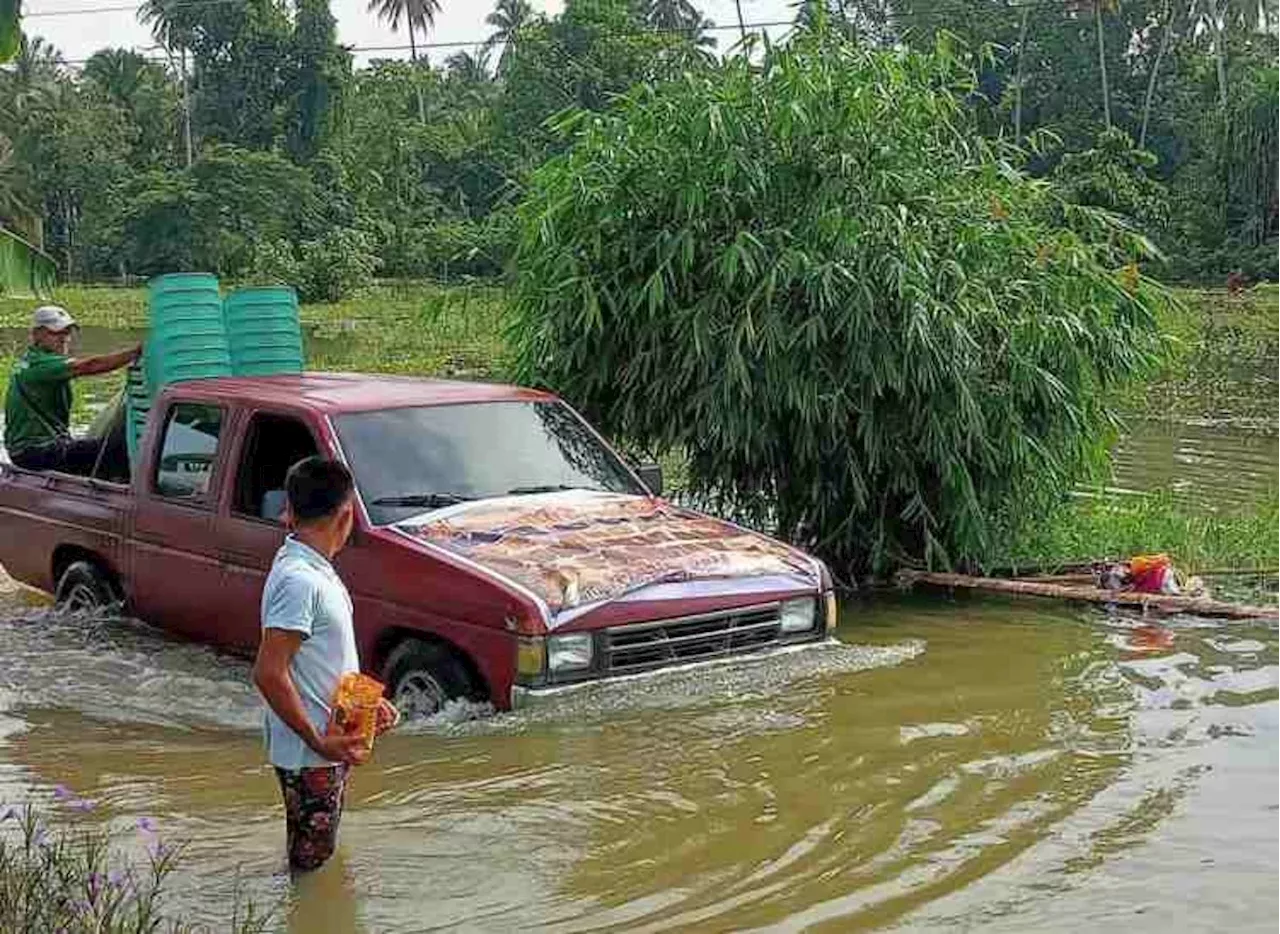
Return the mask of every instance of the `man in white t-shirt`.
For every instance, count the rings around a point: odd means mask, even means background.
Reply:
[[[331,699],[342,675],[359,670],[350,595],[330,563],[347,542],[353,525],[353,482],[347,467],[336,461],[313,456],[295,465],[286,476],[287,513],[294,532],[278,551],[264,588],[261,607],[262,635],[252,677],[267,704],[265,731],[268,758],[276,770],[284,798],[290,866],[298,870],[316,869],[333,855],[349,769],[367,759],[368,751],[361,736],[329,732]],[[379,711],[379,733],[390,727],[398,715],[385,699]]]

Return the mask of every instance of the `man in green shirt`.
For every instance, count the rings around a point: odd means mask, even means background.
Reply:
[[[106,373],[126,367],[141,356],[141,346],[102,356],[72,358],[69,354],[71,339],[78,326],[66,309],[47,304],[34,311],[30,345],[15,365],[6,394],[4,444],[10,459],[16,466],[31,470],[53,470],[86,475],[91,472],[103,442],[99,439],[74,439],[68,430],[72,403],[71,379]]]

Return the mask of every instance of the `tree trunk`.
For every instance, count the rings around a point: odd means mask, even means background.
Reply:
[[[1015,108],[1014,113],[1015,135],[1015,144],[1020,144],[1022,133],[1022,114],[1024,73],[1024,58],[1025,44],[1029,21],[1030,5],[1028,4],[1023,11],[1018,48],[1017,74],[1015,88]]]
[[[1225,113],[1228,106],[1228,96],[1226,66],[1225,33],[1225,27],[1217,15],[1218,11],[1215,9],[1215,20],[1213,26],[1215,33],[1214,49],[1217,77],[1219,88],[1220,103]]]
[[[735,0],[735,5],[738,23],[740,31],[740,38],[744,40],[746,36],[745,27],[745,22],[743,18],[741,3],[741,0]]]
[[[181,87],[183,102],[184,140],[186,165],[189,169],[193,163],[193,149],[190,102],[187,76],[186,51],[184,47],[181,51],[180,67]]]
[[[1104,116],[1104,122],[1106,129],[1110,130],[1112,125],[1111,120],[1109,85],[1105,57],[1105,46],[1101,8],[1102,0],[1095,0],[1095,19],[1100,69]]]
[[[414,35],[414,26],[412,16],[407,19],[411,54],[411,59],[415,67],[413,79],[417,105],[419,122],[425,125],[425,110],[423,96],[416,69],[417,59],[416,43]]]
[[[1170,3],[1166,3],[1165,11],[1168,18],[1159,48],[1150,74],[1146,93],[1138,143],[1138,149],[1144,149],[1149,125],[1150,116],[1158,74],[1169,44],[1176,15]]]

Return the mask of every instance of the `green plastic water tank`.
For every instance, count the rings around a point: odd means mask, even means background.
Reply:
[[[304,365],[303,350],[296,292],[288,286],[242,288],[229,293],[224,302],[224,318],[229,346],[233,374],[239,376],[255,376],[302,372]]]
[[[181,273],[157,277],[148,283],[148,301],[151,330],[147,345],[145,372],[149,390],[153,394],[168,383],[231,375],[231,361],[217,278],[209,274]]]
[[[130,464],[136,464],[141,440],[144,433],[151,404],[151,395],[148,388],[144,368],[136,362],[128,368],[126,383],[125,408],[125,435]]]

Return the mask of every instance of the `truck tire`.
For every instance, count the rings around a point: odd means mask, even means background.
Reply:
[[[55,596],[55,605],[60,610],[76,613],[102,613],[119,606],[122,600],[110,578],[96,565],[88,561],[76,561],[67,567],[58,581]]]
[[[405,719],[423,719],[439,712],[448,701],[474,697],[475,687],[465,667],[451,650],[442,644],[409,638],[401,642],[391,653],[384,668],[389,696]]]

